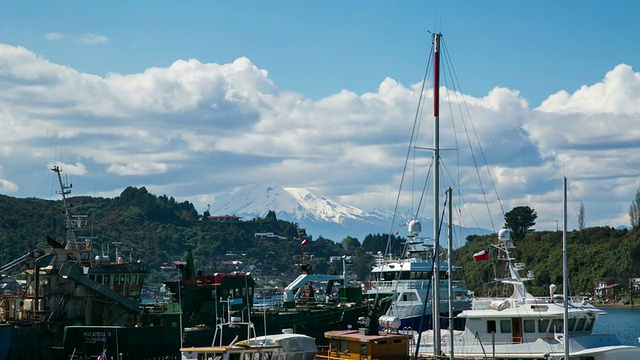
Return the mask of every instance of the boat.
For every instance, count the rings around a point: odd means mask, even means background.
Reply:
[[[249,359],[268,359],[291,360],[312,360],[316,358],[317,349],[314,338],[305,335],[293,333],[283,333],[271,335],[250,338],[246,340],[237,342],[224,346],[196,347],[184,347],[180,349],[182,360],[196,360],[209,359],[226,360]]]
[[[179,310],[179,318],[175,312],[168,311],[160,316],[162,324],[178,323],[183,330],[181,346],[204,346],[212,343],[217,325],[232,321],[236,324],[214,341],[229,343],[236,336],[246,339],[247,327],[254,296],[255,282],[249,272],[240,271],[206,274],[202,271],[195,268],[192,251],[188,250],[186,260],[175,262],[180,274],[177,279],[164,282],[171,295],[170,303],[177,305]]]
[[[510,237],[510,232],[507,228],[499,231],[497,244],[492,245],[508,271],[507,276],[496,280],[512,288],[513,292],[510,297],[473,298],[472,309],[463,311],[458,317],[466,319],[464,331],[446,332],[441,333],[441,349],[445,355],[457,359],[495,358],[500,359],[530,359],[623,360],[640,359],[640,347],[626,345],[614,334],[593,334],[594,326],[599,316],[607,314],[584,299],[569,297],[568,289],[566,261],[566,182],[565,178],[564,187],[563,267],[563,295],[555,295],[556,285],[549,285],[549,297],[534,297],[527,290],[524,282],[534,279],[534,275],[530,270],[525,277],[521,277],[522,266],[516,266],[514,254],[515,246]],[[429,354],[433,353],[433,330],[422,332],[418,352]]]
[[[112,339],[121,339],[117,347],[120,353],[126,354],[123,359],[144,359],[148,357],[171,355],[178,357],[178,331],[140,325],[141,310],[139,299],[147,270],[143,263],[126,260],[120,252],[116,243],[116,252],[112,261],[106,253],[95,254],[94,238],[86,226],[88,219],[86,215],[75,215],[71,213],[71,204],[68,199],[72,186],[63,181],[61,168],[55,165],[51,170],[55,173],[60,187],[58,194],[62,195],[63,215],[66,232],[65,240],[59,241],[47,236],[48,248],[31,250],[24,255],[0,267],[4,289],[0,295],[0,335],[3,340],[0,344],[0,359],[67,359],[71,356],[99,356],[108,345],[109,354],[115,355],[116,344]],[[137,349],[146,349],[139,357],[127,356]],[[126,333],[129,343],[118,337]],[[173,349],[169,340],[176,338]]]
[[[215,327],[215,333],[209,346],[182,346],[180,350],[182,360],[200,360],[204,359],[237,360],[252,359],[310,360],[315,359],[318,350],[314,338],[306,335],[296,333],[291,329],[284,329],[282,333],[278,333],[256,337],[254,324],[250,320],[246,321],[229,315],[226,319],[222,319]],[[229,342],[224,342],[224,334],[233,334],[234,338]],[[242,328],[247,333],[241,338],[237,328]],[[233,301],[225,301],[225,305],[229,310]],[[232,314],[228,310],[226,314]]]
[[[337,330],[325,332],[325,336],[329,343],[328,347],[320,349],[317,355],[317,359],[330,360],[373,360],[377,359],[394,360],[408,360],[412,358],[409,350],[411,343],[411,336],[404,334],[394,334],[390,333],[372,334],[363,329],[354,330],[349,329],[345,330]]]
[[[371,289],[367,291],[368,296],[383,294],[393,297],[388,309],[381,320],[384,327],[390,327],[415,330],[426,329],[432,326],[433,267],[434,245],[432,240],[418,237],[416,221],[409,224],[410,231],[409,240],[405,245],[404,257],[397,258],[378,254],[375,258],[375,264],[372,271]],[[440,268],[439,275],[440,296],[442,327],[448,326],[448,315],[449,311],[447,307],[449,295],[447,291],[449,275],[455,273],[448,271],[449,265],[447,260],[439,263]],[[464,280],[453,280],[453,302],[452,307],[454,316],[466,309],[470,309],[471,301]],[[460,330],[464,327],[463,320],[454,317],[454,328]]]

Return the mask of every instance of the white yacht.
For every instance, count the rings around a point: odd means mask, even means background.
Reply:
[[[503,359],[562,359],[565,355],[565,346],[568,346],[569,360],[625,360],[640,359],[640,347],[625,345],[614,335],[594,334],[592,331],[599,315],[607,314],[585,301],[577,299],[570,299],[566,307],[568,315],[568,342],[565,338],[564,320],[565,305],[563,295],[554,295],[555,286],[551,284],[549,297],[534,297],[527,290],[523,282],[533,279],[533,275],[530,271],[524,279],[520,276],[519,271],[523,270],[523,264],[515,262],[512,253],[514,246],[509,237],[509,230],[504,229],[499,232],[497,245],[492,245],[498,253],[498,259],[504,261],[510,277],[495,279],[505,284],[510,285],[513,289],[513,294],[506,298],[472,298],[472,308],[461,313],[458,317],[465,319],[465,329],[461,331],[441,331],[440,335],[442,352],[448,356],[452,350],[454,359],[478,359],[482,358]],[[433,330],[428,330],[420,334],[419,354],[433,354]]]
[[[408,224],[409,240],[405,246],[405,252],[402,258],[383,257],[380,253],[376,258],[376,263],[372,270],[373,279],[369,293],[389,294],[395,297],[384,316],[379,319],[383,327],[389,327],[392,322],[393,328],[417,331],[421,330],[432,329],[432,297],[433,289],[434,245],[432,240],[419,237],[420,230],[420,222],[412,221]],[[440,304],[442,327],[447,327],[448,309],[448,261],[441,261],[439,267]],[[468,296],[464,281],[457,280],[453,282],[453,314],[457,316],[462,310],[471,308],[471,300]],[[461,330],[464,326],[464,322],[460,317],[454,320],[454,328]]]

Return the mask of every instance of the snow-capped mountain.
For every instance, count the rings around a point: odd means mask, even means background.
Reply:
[[[275,212],[278,219],[296,222],[315,238],[321,236],[339,242],[347,236],[357,237],[361,242],[368,233],[388,233],[393,213],[380,209],[368,212],[323,196],[312,190],[300,188],[285,188],[276,184],[271,185],[249,185],[241,188],[223,199],[215,201],[210,210],[211,215],[237,215],[246,220],[259,217],[264,217],[270,209]]]
[[[237,190],[228,196],[213,203],[210,211],[211,215],[232,215],[241,216],[244,220],[248,220],[259,217],[265,217],[269,210],[274,210],[278,219],[299,223],[314,238],[321,236],[339,242],[347,236],[355,237],[362,242],[367,234],[398,233],[402,236],[406,236],[406,229],[400,229],[405,220],[396,219],[392,229],[393,213],[383,209],[375,209],[371,211],[364,211],[353,206],[347,205],[321,195],[312,190],[300,188],[285,188],[276,184],[270,185],[248,185]],[[430,219],[422,219],[423,235],[428,236],[433,224]],[[464,229],[463,234],[477,234],[488,233],[487,229]]]

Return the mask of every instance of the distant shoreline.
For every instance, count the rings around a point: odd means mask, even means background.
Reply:
[[[640,303],[635,302],[632,304],[634,305],[617,302],[615,303],[590,303],[594,306],[598,308],[607,309],[636,309],[640,310]]]

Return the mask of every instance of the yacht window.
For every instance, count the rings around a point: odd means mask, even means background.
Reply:
[[[487,323],[487,332],[490,333],[496,333],[496,321],[494,320],[488,320]]]
[[[576,324],[575,331],[578,332],[583,331],[584,326],[585,324],[585,320],[586,320],[583,316],[583,318],[578,319],[577,326]]]
[[[574,327],[576,320],[575,318],[571,318],[569,319],[568,330],[571,331],[569,332],[574,331]]]
[[[107,285],[111,285],[110,280],[110,275],[104,275],[104,283],[102,284]]]
[[[232,353],[230,354],[229,355],[229,360],[240,360],[240,353]]]
[[[525,319],[524,321],[523,319],[524,332],[527,333],[535,333],[535,321],[530,319]]]
[[[562,333],[563,331],[563,320],[561,319],[555,319],[552,321],[551,328],[552,332],[555,333]]]
[[[360,355],[366,356],[367,354],[367,350],[368,346],[365,344],[361,344]]]
[[[590,317],[587,320],[584,330],[585,331],[591,331],[593,327],[594,323],[594,318]]]
[[[539,333],[546,333],[549,325],[549,320],[547,319],[539,319],[538,322],[538,329]]]
[[[401,298],[403,302],[404,301],[417,301],[417,297],[415,293],[403,293]]]
[[[511,333],[511,320],[502,320],[500,321],[501,333]]]
[[[409,280],[410,278],[410,274],[411,276],[410,272],[408,272],[404,271],[406,272],[401,272],[400,275],[400,279],[405,280]]]

